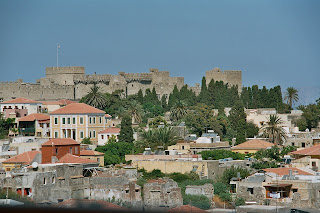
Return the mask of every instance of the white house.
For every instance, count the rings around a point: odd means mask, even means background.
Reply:
[[[20,118],[18,117],[23,117],[30,114],[40,113],[42,110],[42,103],[40,102],[25,98],[16,98],[18,99],[14,99],[0,103],[0,112],[3,113],[3,114],[5,118],[11,117],[15,117]]]
[[[116,138],[117,143],[119,139],[120,129],[121,128],[116,128],[110,127],[112,128],[108,128],[98,133],[98,145],[106,145],[104,144],[109,142],[108,141],[111,137],[113,134]]]

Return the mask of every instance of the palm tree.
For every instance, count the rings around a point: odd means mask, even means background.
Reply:
[[[292,87],[288,87],[285,94],[284,100],[287,100],[287,104],[292,108],[293,103],[298,101],[299,100],[298,91],[297,89],[296,91],[296,89]]]
[[[90,92],[85,96],[85,103],[99,109],[104,109],[106,105],[106,99],[104,95],[99,91],[99,87],[95,84],[90,88]]]
[[[134,124],[138,124],[142,122],[142,118],[143,110],[142,106],[135,100],[133,101],[131,101],[128,106],[127,112],[130,116],[131,114],[132,119],[132,123]]]
[[[146,146],[155,148],[157,146],[162,146],[166,148],[167,146],[175,144],[179,138],[176,132],[172,127],[160,127],[162,128],[151,129],[147,131],[144,131],[141,136]]]
[[[279,116],[275,115],[270,115],[267,122],[262,128],[261,130],[263,131],[263,136],[269,139],[270,142],[281,145],[286,139],[286,132],[282,127],[281,125],[283,122]]]
[[[171,108],[170,115],[170,119],[173,121],[178,121],[184,117],[187,113],[187,108],[186,106],[182,101],[178,100],[175,105],[175,106]]]

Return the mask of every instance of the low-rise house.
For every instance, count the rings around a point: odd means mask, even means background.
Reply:
[[[37,113],[33,114],[30,114],[18,120],[18,127],[19,135],[28,136],[44,137],[49,138],[50,136],[50,116],[45,114]]]
[[[98,141],[98,133],[105,129],[106,125],[105,112],[103,111],[83,103],[72,103],[50,113],[50,123],[51,131],[50,135],[55,138],[71,138],[79,142],[80,142],[85,138],[89,137],[92,142],[96,144]]]
[[[119,140],[120,128],[110,127],[111,128],[107,128],[103,130],[98,133],[98,145],[102,146],[106,144],[113,135],[118,143]]]
[[[144,209],[147,211],[158,210],[156,211],[166,210],[177,207],[183,205],[183,201],[182,197],[181,190],[176,182],[171,179],[167,178],[160,178],[156,180],[149,180],[146,184],[145,182],[143,190],[144,198]]]
[[[263,140],[257,139],[253,139],[240,144],[230,148],[232,152],[240,153],[244,154],[255,153],[260,150],[264,150],[265,149],[270,148],[276,144],[274,144]]]
[[[80,155],[80,144],[74,140],[69,138],[53,138],[42,144],[42,151],[41,149],[42,155],[42,163],[52,163],[56,162],[65,155],[67,154],[71,154],[79,157]]]
[[[299,167],[297,168],[304,167],[311,169],[316,172],[318,172],[320,171],[319,166],[320,168],[320,143],[319,145],[315,145],[311,147],[303,149],[298,150],[290,153],[294,160],[292,160],[292,166]]]
[[[214,195],[214,189],[212,184],[206,183],[208,184],[200,185],[187,185],[185,190],[185,194],[196,195],[203,195],[207,197],[211,200],[213,199]]]
[[[42,112],[42,105],[40,102],[25,98],[17,98],[11,100],[0,103],[0,111],[4,116],[4,118],[15,117],[13,118],[18,118],[26,116],[29,114],[40,113]],[[12,115],[10,117],[10,114],[14,114]]]
[[[2,165],[5,170],[6,171],[10,171],[15,168],[22,168],[22,167],[31,165],[34,162],[39,162],[40,160],[41,152],[37,151],[28,151],[30,152],[25,152],[2,162]]]
[[[190,142],[186,142],[182,141],[184,142],[178,142],[176,145],[168,146],[168,150],[175,150],[179,153],[184,154],[196,154],[202,151],[210,150],[223,149],[230,149],[230,147],[229,142],[220,142],[204,143]]]
[[[104,153],[98,152],[99,151],[87,150],[81,150],[80,153],[80,157],[92,160],[99,163],[99,166],[104,166]]]
[[[75,102],[70,100],[64,99],[60,99],[62,100],[54,101],[42,101],[42,106],[43,112],[48,113],[50,113],[56,110],[61,108],[62,107],[72,103],[77,103]]]

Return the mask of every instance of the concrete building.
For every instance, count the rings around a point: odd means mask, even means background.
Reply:
[[[98,133],[98,145],[102,146],[106,144],[107,142],[108,144],[109,139],[113,136],[115,137],[116,141],[119,141],[120,128],[110,127],[112,128],[107,128],[103,130]]]
[[[320,162],[320,146],[319,144],[311,147],[298,150],[290,153],[293,158],[295,159],[291,161],[292,166],[294,166],[300,168],[306,168],[311,169],[316,172],[319,172]]]
[[[181,190],[176,182],[171,179],[167,178],[159,178],[161,179],[153,180],[149,180],[146,184],[145,182],[143,190],[144,198],[144,210],[149,211],[162,211],[166,210],[183,205],[183,201],[182,197]]]
[[[42,112],[42,105],[40,102],[25,98],[17,98],[0,103],[0,111],[4,116],[4,118],[15,117],[13,118],[18,118],[23,117],[29,114],[40,113]]]
[[[268,148],[270,148],[275,145],[275,144],[262,140],[257,139],[253,139],[240,144],[230,148],[232,152],[240,153],[244,154],[255,153],[260,150],[264,150]]]
[[[42,163],[52,163],[56,162],[65,155],[67,154],[71,154],[76,156],[80,156],[80,144],[74,140],[73,139],[65,138],[53,138],[55,139],[51,139],[46,142],[42,144],[42,151],[41,149],[42,155]]]
[[[189,142],[184,142],[180,143],[175,144],[177,145],[168,146],[168,150],[175,150],[179,153],[184,154],[196,154],[202,151],[210,150],[223,149],[230,149],[230,147],[229,142],[219,142],[207,143]]]
[[[84,138],[89,137],[92,142],[97,143],[98,141],[98,132],[101,132],[106,127],[105,118],[105,112],[83,103],[73,103],[54,111],[50,113],[51,136],[55,138],[71,138],[79,142],[81,142]]]
[[[202,185],[187,185],[185,191],[186,194],[195,195],[203,195],[207,197],[211,200],[213,199],[214,195],[214,189],[212,184],[206,184]]]
[[[49,138],[50,136],[50,116],[45,114],[40,113],[36,113],[34,114],[30,114],[26,116],[19,119],[18,120],[18,127],[19,135],[28,136],[34,136],[42,138],[42,137]]]
[[[81,150],[80,153],[80,157],[92,160],[98,162],[99,162],[99,166],[103,167],[104,165],[104,153],[99,152],[91,150]]]

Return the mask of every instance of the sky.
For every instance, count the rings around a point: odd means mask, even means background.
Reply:
[[[206,71],[218,67],[224,70],[242,70],[243,86],[257,85],[271,87],[279,85],[284,89],[290,86],[298,88],[319,88],[320,70],[320,0],[314,0],[241,0],[193,0],[126,0],[111,1],[83,0],[57,0],[53,1],[43,0],[0,0],[0,81],[16,81],[19,77],[28,83],[45,76],[45,67],[56,66],[57,44],[60,43],[59,56],[59,66],[84,66],[87,74],[117,74],[121,71],[133,73],[140,72],[149,72],[149,68],[170,71],[170,76],[183,76],[187,84],[191,86],[200,82]]]

